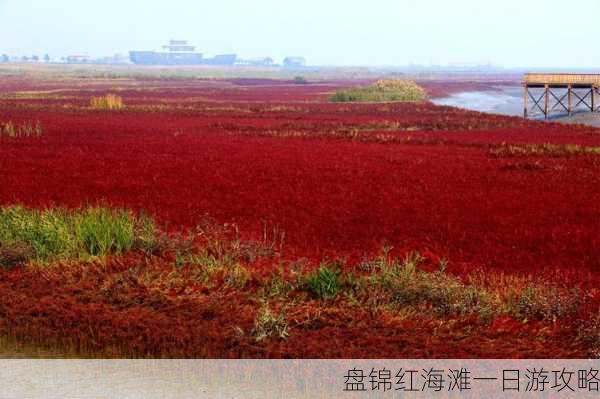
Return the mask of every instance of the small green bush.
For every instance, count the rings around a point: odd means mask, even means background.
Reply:
[[[397,102],[424,101],[427,97],[425,90],[414,82],[407,80],[380,80],[371,85],[360,87],[351,88],[337,91],[330,96],[330,101],[335,102]]]
[[[310,291],[316,298],[323,299],[334,299],[338,294],[342,285],[341,278],[342,272],[339,270],[335,270],[323,265],[321,265],[318,270],[308,275],[306,279],[306,282]]]

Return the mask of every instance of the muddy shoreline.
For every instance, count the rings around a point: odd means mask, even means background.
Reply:
[[[435,98],[431,101],[438,105],[450,106],[488,113],[522,117],[523,111],[522,86],[508,86],[506,87],[497,87],[482,91],[473,91],[456,93],[446,97],[439,98]],[[583,111],[578,111],[570,116],[566,114],[556,114],[549,117],[546,121],[570,124],[582,124],[596,127],[600,127],[600,113],[594,113]],[[545,120],[542,115],[537,115],[532,119]]]

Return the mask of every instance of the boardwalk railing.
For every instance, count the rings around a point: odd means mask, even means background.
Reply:
[[[565,111],[570,115],[577,110],[583,109],[592,112],[596,112],[600,110],[597,104],[597,95],[600,94],[600,74],[573,74],[559,73],[555,74],[547,73],[526,73],[523,79],[524,95],[524,117],[526,118],[539,112],[546,118],[556,109]],[[529,100],[532,101],[530,110]]]

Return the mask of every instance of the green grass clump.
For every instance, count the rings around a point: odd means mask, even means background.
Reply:
[[[441,262],[439,271],[432,273],[417,268],[424,259],[417,253],[408,254],[403,260],[390,259],[385,251],[384,254],[369,265],[373,272],[369,279],[369,287],[371,296],[379,292],[387,303],[402,307],[408,307],[425,308],[433,311],[439,316],[443,317],[473,314],[477,314],[483,319],[490,319],[494,311],[495,300],[490,293],[477,287],[463,284],[459,279],[445,273],[445,262]]]
[[[6,267],[29,261],[44,263],[58,260],[77,259],[87,259],[126,252],[134,248],[150,249],[155,241],[155,226],[152,220],[143,216],[138,217],[129,211],[99,207],[89,207],[84,209],[70,210],[59,208],[41,210],[29,209],[19,206],[0,208],[0,264]]]
[[[135,229],[135,221],[128,212],[116,212],[101,208],[90,208],[86,212],[74,215],[72,222],[75,229],[75,237],[81,245],[86,253],[95,256],[103,256],[110,253],[120,253],[129,250],[133,247],[135,239],[134,231]]]
[[[371,85],[352,88],[337,91],[330,96],[330,101],[335,102],[405,102],[424,101],[427,97],[425,90],[414,82],[409,80],[380,80]]]
[[[328,267],[325,265],[321,265],[318,270],[310,274],[306,278],[306,283],[310,291],[316,298],[323,299],[334,299],[338,294],[341,288],[342,282],[342,272]]]

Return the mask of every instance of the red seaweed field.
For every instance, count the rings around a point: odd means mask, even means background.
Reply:
[[[437,106],[431,103],[329,103],[328,93],[357,83],[343,80],[305,83],[263,79],[200,79],[67,77],[52,79],[0,76],[0,123],[38,123],[42,134],[20,137],[0,134],[0,205],[41,209],[97,206],[124,209],[153,218],[163,243],[148,251],[135,250],[101,259],[63,259],[43,265],[27,262],[0,268],[0,334],[22,344],[62,348],[67,353],[121,357],[329,357],[344,358],[585,357],[600,356],[600,130],[591,127],[539,122]],[[418,82],[433,96],[480,86],[465,82],[430,80]],[[89,98],[110,93],[121,96],[125,108],[112,110],[92,109]],[[221,264],[209,272],[199,255]]]

